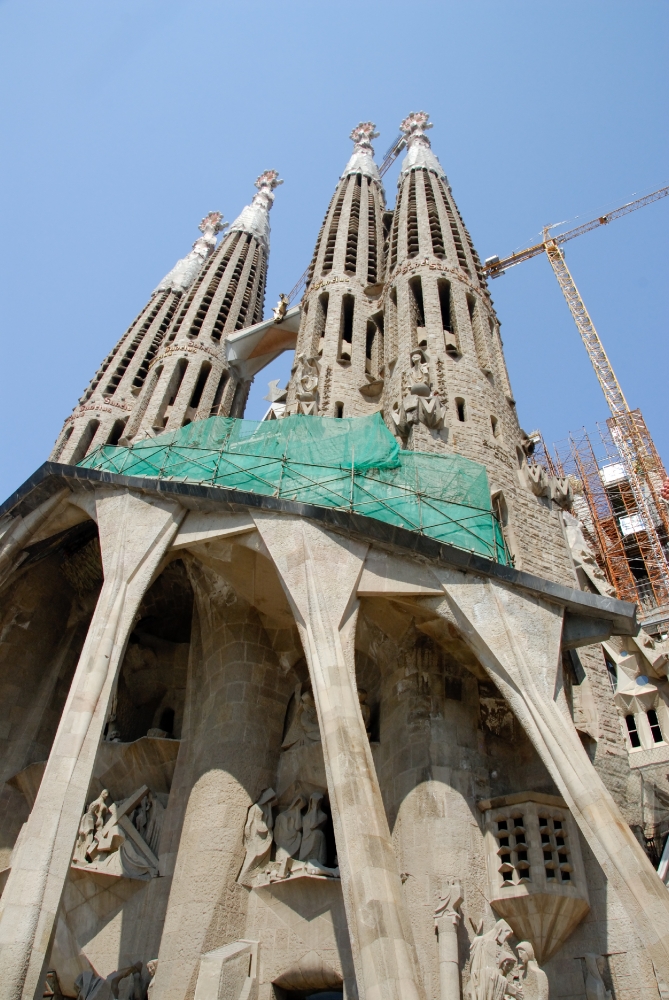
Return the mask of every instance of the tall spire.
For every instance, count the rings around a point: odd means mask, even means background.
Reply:
[[[259,192],[254,196],[250,205],[245,207],[230,228],[230,232],[240,231],[253,234],[262,244],[266,254],[269,254],[269,243],[270,233],[269,214],[275,198],[274,189],[283,183],[276,170],[266,170],[256,179],[255,184]]]
[[[429,170],[446,181],[446,175],[437,158],[431,149],[431,143],[426,134],[427,130],[432,128],[433,124],[429,122],[429,114],[424,111],[410,113],[400,124],[400,130],[405,136],[407,152],[402,164],[400,174],[400,183],[403,176],[413,169],[422,168]]]
[[[198,273],[182,303],[130,418],[124,437],[128,441],[179,428],[185,424],[214,415],[242,416],[251,381],[239,381],[226,363],[224,343],[228,335],[262,320],[270,236],[269,215],[274,199],[274,190],[282,183],[276,170],[266,170],[255,180],[257,193],[232,224],[222,241]]]
[[[336,416],[363,415],[379,409],[381,388],[380,369],[383,357],[383,319],[378,301],[384,270],[384,193],[379,172],[374,160],[371,140],[378,135],[373,122],[361,122],[350,133],[354,149],[336,188],[318,237],[309,272],[296,353],[297,364],[289,385],[285,412]]]
[[[163,291],[178,291],[183,292],[189,289],[207,258],[212,254],[216,246],[216,235],[228,227],[230,223],[224,223],[222,214],[218,212],[210,212],[200,223],[199,228],[203,235],[194,242],[191,252],[185,257],[179,260],[172,270],[166,275],[155,289],[154,294]]]
[[[103,443],[117,444],[123,434],[130,415],[143,386],[150,366],[166,336],[182,299],[216,248],[216,235],[228,226],[220,212],[210,212],[198,225],[202,235],[196,240],[190,253],[179,261],[157,286],[149,301],[104,361],[74,410],[66,420],[52,452],[51,459],[73,464],[79,462],[89,450]]]

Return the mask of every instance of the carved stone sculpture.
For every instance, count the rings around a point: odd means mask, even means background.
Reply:
[[[391,413],[397,432],[401,436],[406,437],[412,425],[422,423],[431,428],[438,429],[444,426],[444,410],[439,396],[432,388],[427,355],[421,348],[411,353],[411,367],[408,373],[408,391],[404,396],[401,405],[395,404]]]
[[[142,787],[122,802],[111,802],[108,790],[104,789],[98,798],[91,802],[80,823],[78,837],[72,862],[77,866],[116,875],[142,879],[154,877],[158,874],[158,859],[156,855],[164,811],[162,805],[146,786]]]
[[[297,684],[295,691],[295,712],[287,734],[282,744],[282,749],[286,750],[294,746],[303,746],[321,742],[320,731],[316,710],[312,695],[308,692],[302,693],[301,684]]]
[[[506,979],[507,971],[506,966],[515,964],[515,957],[504,945],[513,932],[506,920],[500,919],[491,930],[483,934],[481,930],[472,942],[469,991],[470,1000],[501,1000],[506,995],[522,997],[522,992]]]
[[[146,964],[147,971],[151,977],[147,987],[146,1000],[152,1000],[153,990],[155,978],[158,966],[158,959],[148,960]]]
[[[327,820],[327,814],[320,808],[323,797],[322,792],[315,792],[310,795],[309,807],[302,821],[302,839],[299,856],[299,860],[317,862],[321,865],[325,865],[327,861],[327,847],[325,835],[322,828]]]
[[[527,941],[521,941],[516,948],[521,973],[520,978],[520,984],[523,990],[523,1000],[549,1000],[549,989],[548,978],[535,959],[534,949],[531,943]]]
[[[128,1000],[141,1000],[142,994],[140,973],[142,969],[142,962],[138,962],[133,965],[114,972],[104,979],[91,970],[80,973],[75,980],[75,985],[77,989],[77,1000],[118,1000],[119,995],[119,986],[122,980],[131,975],[133,976],[133,987]]]
[[[317,397],[319,370],[319,360],[313,357],[308,358],[301,354],[297,356],[297,361],[300,367],[300,374],[298,378],[299,387],[297,392],[298,406],[298,412],[307,415],[316,415],[318,408]]]
[[[460,994],[460,975],[459,968],[457,930],[462,915],[458,912],[463,899],[460,881],[452,880],[434,913],[435,927],[438,937],[438,947],[440,976],[441,1000],[459,1000]]]
[[[602,976],[603,956],[592,953],[586,953],[583,957],[585,965],[585,990],[587,1000],[611,1000],[611,993],[606,988]]]
[[[277,815],[274,826],[274,838],[276,846],[275,860],[285,867],[287,859],[300,857],[300,848],[303,837],[302,831],[303,827],[302,811],[306,804],[306,799],[299,793],[294,798],[287,809]]]
[[[288,297],[284,293],[280,293],[279,300],[276,307],[274,307],[272,311],[275,323],[280,323],[284,318],[287,312],[289,305]]]
[[[243,884],[251,884],[248,879],[269,861],[273,840],[273,807],[276,803],[276,794],[271,787],[263,791],[257,801],[249,809],[244,831],[244,845],[246,853],[244,862],[238,880]]]

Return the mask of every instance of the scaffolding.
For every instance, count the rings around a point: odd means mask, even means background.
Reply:
[[[578,518],[600,566],[620,599],[638,604],[640,622],[652,625],[669,621],[669,511],[662,492],[666,489],[667,476],[639,409],[613,416],[598,426],[598,436],[593,441],[584,428],[555,446],[555,457],[551,458],[542,443],[537,456],[540,463],[571,479],[574,496],[573,512]]]

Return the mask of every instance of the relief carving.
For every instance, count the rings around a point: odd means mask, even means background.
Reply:
[[[145,785],[127,798],[119,802],[113,802],[107,789],[103,790],[97,798],[90,803],[80,822],[73,860],[75,867],[138,879],[148,879],[158,875],[158,864],[157,851],[165,808],[159,800]]]
[[[411,366],[407,374],[402,376],[402,402],[394,404],[391,413],[396,432],[401,437],[407,437],[412,426],[421,423],[432,429],[440,429],[445,426],[445,411],[438,391],[432,387],[429,369],[428,357],[422,349],[416,349],[410,354]]]

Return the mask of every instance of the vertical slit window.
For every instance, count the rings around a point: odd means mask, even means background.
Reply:
[[[432,248],[434,255],[440,258],[445,258],[445,249],[438,209],[433,188],[433,178],[429,173],[425,172],[424,176],[425,184],[425,190]]]
[[[313,333],[313,349],[316,353],[321,354],[323,346],[321,342],[324,337],[328,313],[329,297],[329,293],[325,292],[318,297],[316,304]]]
[[[324,274],[329,273],[333,267],[336,242],[338,227],[343,205],[346,189],[346,185],[342,183],[340,190],[332,215],[329,227],[322,272]]]
[[[461,234],[457,224],[448,194],[442,186],[441,191],[443,203],[447,216],[451,230],[452,237],[454,242],[459,265],[468,273],[470,270],[463,244]]]
[[[397,358],[398,346],[397,313],[397,292],[396,287],[392,287],[389,294],[388,301],[388,310],[389,350],[389,360],[394,360]]]
[[[458,396],[455,400],[456,411],[457,413],[457,417],[460,422],[466,422],[466,407],[465,400]]]
[[[647,716],[653,740],[656,743],[663,742],[663,737],[656,710],[654,709],[648,709]]]
[[[252,238],[250,234],[246,234],[244,238],[245,242],[241,248],[231,276],[215,322],[212,329],[211,336],[213,340],[220,341],[237,289],[247,256],[250,242]]]
[[[196,409],[198,407],[212,367],[210,362],[205,361],[202,365],[189,404],[190,408]]]
[[[378,265],[378,251],[377,246],[378,240],[376,218],[376,207],[374,199],[374,194],[372,182],[367,179],[368,203],[368,251],[367,274],[368,284],[372,285],[377,282]]]
[[[236,330],[243,329],[245,322],[247,313],[254,287],[259,257],[259,247],[256,245],[252,262],[247,279],[241,305],[235,327]]]
[[[176,295],[173,301],[168,309],[144,358],[136,373],[132,384],[134,389],[141,389],[143,385],[150,366],[163,340],[166,330],[168,329],[177,306],[180,300],[180,295]]]
[[[88,423],[69,461],[69,465],[76,465],[85,457],[88,452],[94,437],[99,427],[99,420],[91,420]]]
[[[344,412],[344,406],[343,402],[335,402],[334,407],[334,414],[335,418],[343,418]]]
[[[411,324],[417,329],[425,330],[425,317],[422,284],[422,280],[418,275],[410,279],[408,283],[411,297],[411,310],[413,323]]]
[[[410,176],[409,185],[408,202],[407,225],[407,251],[409,257],[414,257],[418,255],[419,249],[418,221],[417,216],[416,191],[416,180],[415,171],[412,171]]]
[[[630,714],[625,717],[626,724],[629,738],[632,748],[638,748],[641,746],[641,742],[637,728],[636,721],[634,715]]]
[[[390,270],[392,271],[396,264],[397,260],[398,238],[399,216],[399,202],[396,206],[393,218],[390,241]]]
[[[350,211],[345,263],[345,271],[352,274],[356,274],[358,246],[362,174],[356,174],[353,188]]]
[[[438,289],[441,317],[443,330],[451,332],[452,330],[450,283],[445,279],[438,279]]]
[[[107,440],[108,445],[116,446],[118,443],[123,433],[127,420],[119,419],[114,422]]]
[[[466,298],[478,362],[481,369],[488,375],[491,371],[491,359],[487,341],[481,325],[479,310],[480,308],[475,297],[467,293]]]
[[[354,318],[355,300],[353,296],[347,294],[342,297],[340,344],[339,360],[344,361],[350,361],[351,357],[353,336]]]
[[[373,360],[377,329],[375,323],[369,319],[366,326],[366,340],[365,363],[365,368],[366,372],[371,374],[373,370]]]
[[[219,415],[222,400],[224,392],[229,376],[228,370],[225,370],[221,373],[214,397],[210,413],[211,416]]]

